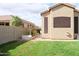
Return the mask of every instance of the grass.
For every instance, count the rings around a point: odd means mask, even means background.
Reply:
[[[16,41],[8,43],[1,45],[0,46],[0,52],[3,53],[7,53],[8,55],[17,56],[79,56],[79,41],[68,41],[70,42],[66,41],[67,42],[63,41],[31,41],[25,42]]]

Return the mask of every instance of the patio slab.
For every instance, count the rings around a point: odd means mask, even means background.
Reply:
[[[68,40],[64,39],[65,40],[61,39],[47,39],[37,38],[30,41],[79,41],[79,40],[70,40],[72,39]]]

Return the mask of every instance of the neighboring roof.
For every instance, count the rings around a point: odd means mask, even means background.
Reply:
[[[22,20],[23,23],[28,24],[35,25],[35,24],[31,22],[26,20]]]
[[[35,29],[40,29],[40,27],[35,25],[35,24],[31,22],[26,20],[22,20],[23,23],[26,24],[32,24],[30,25],[34,26]]]
[[[35,26],[35,29],[40,29],[40,30],[42,29],[38,26]]]
[[[10,22],[10,20],[11,20],[13,15],[1,15],[0,18],[0,22]],[[23,23],[35,25],[35,24],[29,21],[25,20],[22,19],[22,21]]]
[[[77,9],[74,10],[74,11],[79,13],[79,10]]]
[[[43,11],[41,14],[41,15],[46,13],[49,12],[50,12],[50,10],[57,7],[58,6],[63,5],[68,7],[74,9],[74,11],[79,12],[76,8],[75,10],[75,6],[71,4],[67,3],[59,3],[51,7],[49,7],[49,10]]]
[[[26,20],[22,20],[23,23],[32,24],[34,23],[31,22]]]
[[[12,16],[10,15],[3,15],[1,16],[0,17],[0,22],[9,22],[12,18]]]

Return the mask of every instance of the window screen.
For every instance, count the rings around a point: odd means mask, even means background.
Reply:
[[[48,33],[48,17],[44,17],[44,33]]]
[[[70,26],[70,17],[54,17],[54,27],[57,28],[69,28]]]
[[[78,33],[78,17],[74,17],[74,33]]]

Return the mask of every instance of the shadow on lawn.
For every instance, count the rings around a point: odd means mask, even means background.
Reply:
[[[19,41],[14,41],[10,42],[0,45],[0,56],[9,56],[11,54],[7,51],[15,49],[16,47],[21,45],[22,44],[26,42],[27,41],[17,40]]]

